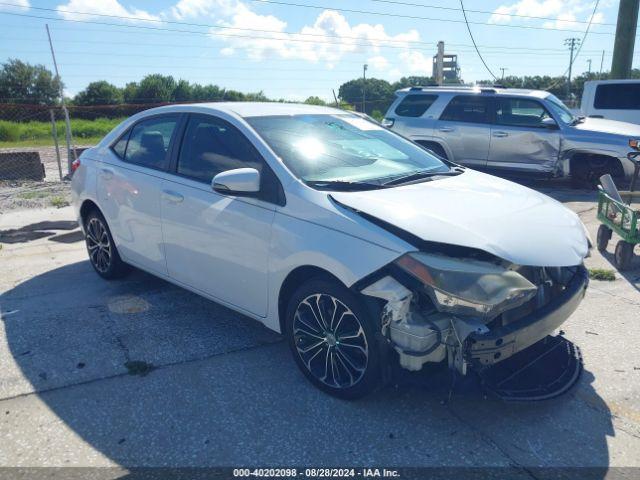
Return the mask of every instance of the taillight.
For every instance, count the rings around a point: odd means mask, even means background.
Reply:
[[[80,159],[76,159],[76,160],[72,162],[71,167],[71,173],[73,173],[80,167],[81,163],[80,164]]]

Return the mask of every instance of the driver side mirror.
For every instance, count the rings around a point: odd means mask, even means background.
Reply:
[[[552,129],[556,129],[558,128],[558,124],[557,123],[554,119],[550,117],[545,117],[541,122],[541,126],[544,128]]]
[[[215,176],[212,181],[212,189],[219,193],[230,195],[246,196],[260,191],[260,173],[255,168],[240,168],[226,171],[220,173]]]

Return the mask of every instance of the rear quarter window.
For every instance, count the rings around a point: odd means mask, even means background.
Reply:
[[[640,109],[640,83],[611,83],[609,84],[602,84],[597,86],[595,95],[594,106],[597,109],[635,110]]]
[[[406,95],[395,110],[395,115],[406,117],[420,117],[430,108],[437,98],[437,95],[425,95],[421,94],[419,95],[413,94],[415,95]]]

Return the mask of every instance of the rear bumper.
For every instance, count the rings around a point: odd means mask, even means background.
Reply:
[[[576,309],[584,297],[589,280],[587,269],[582,266],[575,275],[563,294],[530,315],[503,327],[494,329],[484,334],[473,334],[469,336],[470,344],[466,354],[467,360],[476,366],[481,367],[497,363],[530,346],[542,339],[559,327]]]

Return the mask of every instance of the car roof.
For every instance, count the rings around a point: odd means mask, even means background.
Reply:
[[[504,96],[530,96],[538,98],[545,98],[551,95],[549,92],[543,90],[508,88],[495,87],[489,86],[448,86],[407,87],[396,91],[396,95],[417,94],[450,93],[485,94],[492,94]]]
[[[174,112],[201,112],[208,109],[211,113],[220,112],[234,114],[244,117],[251,117],[285,115],[316,114],[344,114],[349,112],[335,108],[305,104],[270,102],[211,102],[205,103],[176,104],[155,108],[145,111],[145,113]]]

